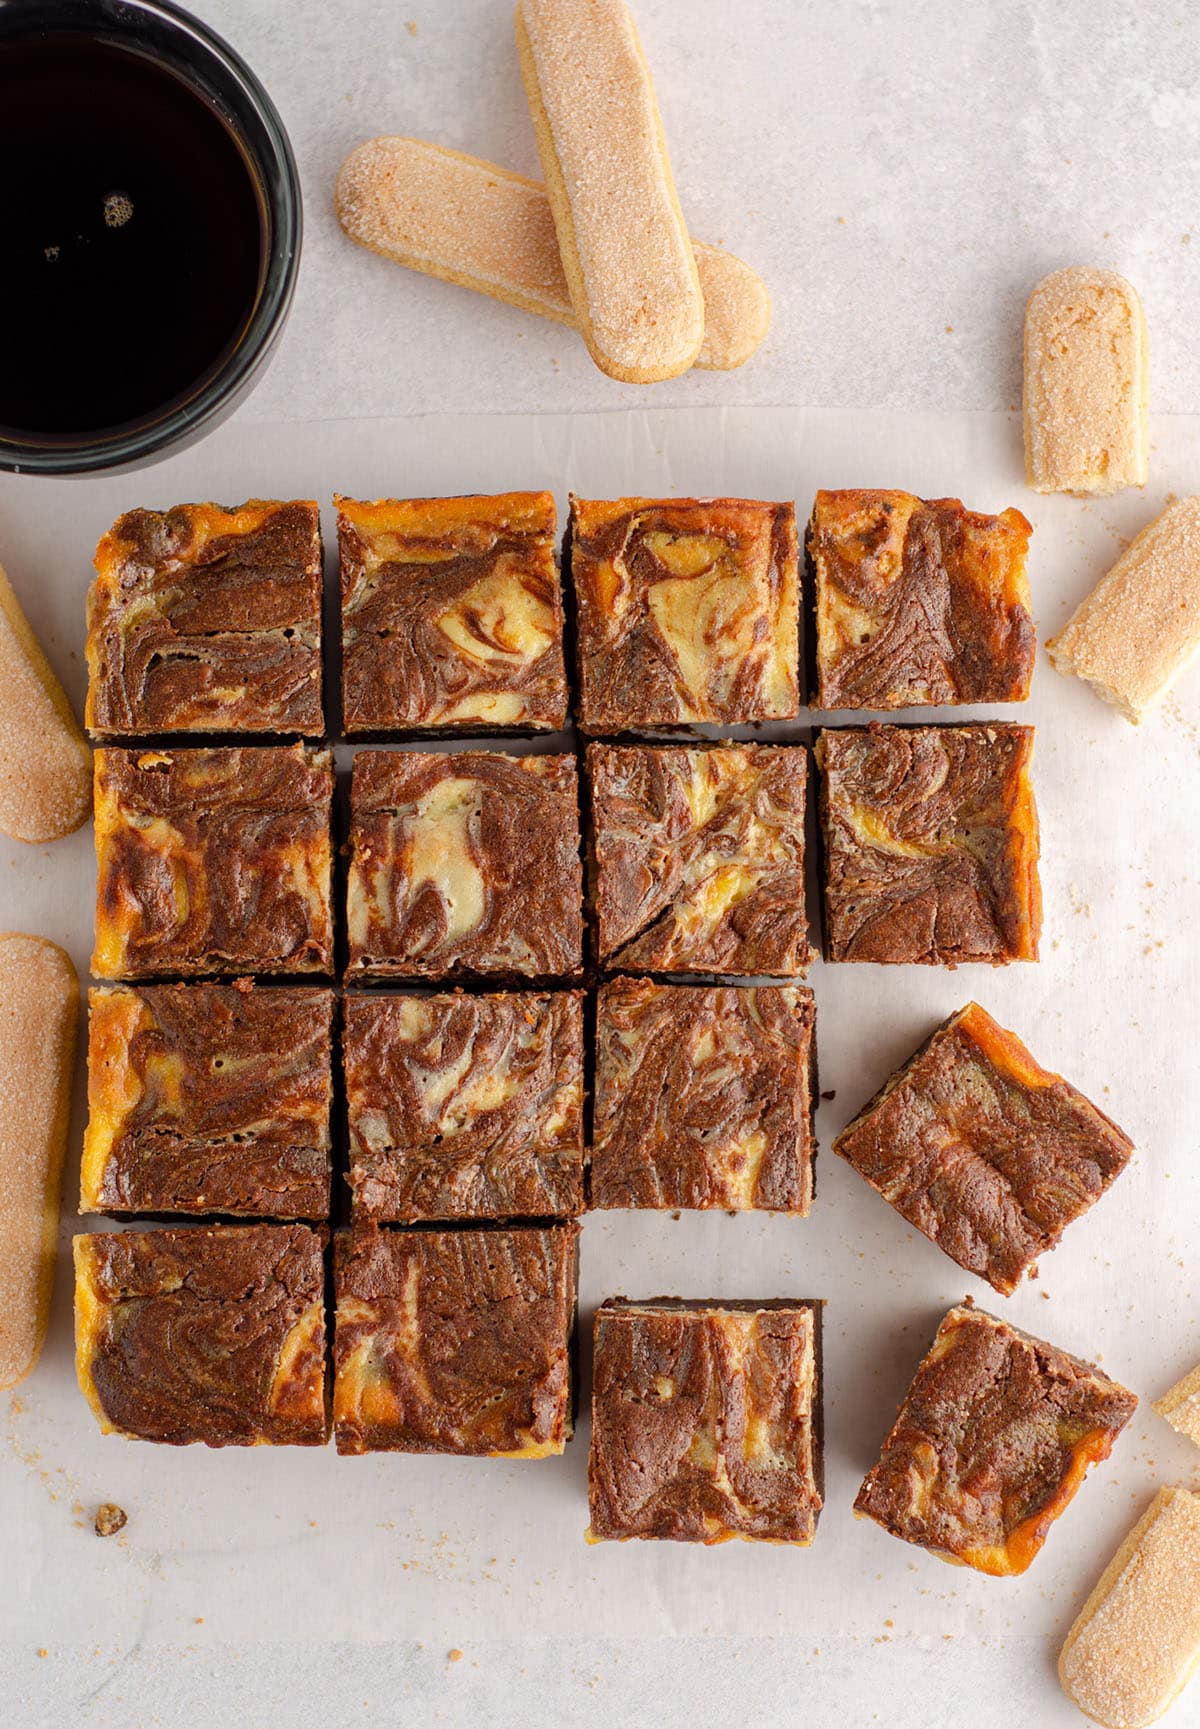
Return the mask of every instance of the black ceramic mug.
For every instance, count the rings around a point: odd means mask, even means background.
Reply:
[[[166,0],[0,0],[0,146],[10,169],[0,241],[0,468],[26,473],[89,473],[142,464],[194,440],[230,413],[261,372],[286,321],[300,259],[301,199],[294,158],[277,110],[247,65],[212,30]]]

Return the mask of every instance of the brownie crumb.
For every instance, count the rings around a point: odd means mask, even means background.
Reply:
[[[127,1515],[121,1507],[112,1503],[103,1503],[98,1507],[95,1517],[94,1528],[97,1535],[103,1537],[114,1536],[127,1524]]]
[[[833,1101],[836,1097],[836,1090],[827,1090],[821,1092],[820,1096],[823,1101]]]

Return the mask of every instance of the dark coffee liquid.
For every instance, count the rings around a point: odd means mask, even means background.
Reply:
[[[235,138],[215,110],[170,71],[150,60],[104,43],[52,36],[0,45],[0,158],[7,166],[0,221],[0,429],[12,436],[79,436],[144,422],[193,393],[237,344],[255,304],[264,258],[264,214],[252,172]]]

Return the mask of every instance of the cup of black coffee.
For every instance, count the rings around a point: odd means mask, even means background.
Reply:
[[[278,111],[245,63],[207,27],[166,0],[0,0],[0,152],[13,170],[6,180],[0,265],[0,323],[6,359],[0,370],[0,468],[28,473],[89,473],[147,462],[198,437],[231,411],[261,371],[286,321],[299,261],[302,205],[295,163]]]

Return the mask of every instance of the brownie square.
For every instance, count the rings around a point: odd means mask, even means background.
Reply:
[[[590,745],[586,756],[592,807],[591,862],[599,960],[608,968],[656,972],[794,976],[804,973],[810,959],[805,902],[805,808],[808,758],[802,746],[729,745],[707,747]]]
[[[332,926],[330,909],[332,754],[294,746],[153,751],[107,748],[95,754],[95,819],[98,878],[94,975],[107,979],[168,975],[329,972],[332,965]]]
[[[515,756],[483,751],[436,753],[363,751],[356,756],[352,776],[348,894],[349,973],[359,975],[437,980],[462,974],[542,978],[578,976],[582,968],[582,892],[576,763],[571,755]]]
[[[579,992],[346,996],[344,1050],[350,1138],[350,1172],[355,1217],[399,1222],[567,1216],[583,1208],[583,997]]]
[[[953,727],[872,727],[823,731],[815,747],[821,783],[826,960],[943,965],[1037,959],[1041,918],[1038,825],[1030,774],[1034,729],[1006,723]]]
[[[715,1543],[733,1538],[809,1545],[815,1534],[822,1498],[819,1348],[820,1305],[812,1302],[629,1301],[621,1297],[603,1302],[595,1317],[592,1442],[589,1463],[590,1537],[593,1541],[636,1538]]]
[[[396,1451],[537,1458],[561,1453],[573,1430],[571,1358],[576,1298],[578,1225],[571,1223],[545,1227],[405,1231],[370,1229],[338,1238],[335,1245],[336,1298],[334,1425],[339,1454]]]
[[[1021,701],[1028,697],[1035,655],[1035,637],[1025,565],[1032,525],[1014,508],[994,517],[965,510],[958,499],[923,500],[901,491],[818,491],[806,540],[815,589],[817,707],[830,710],[889,710],[909,707]]]
[[[323,1445],[328,1437],[325,1391],[324,1234],[301,1225],[254,1225],[95,1234],[75,1237],[77,1367],[80,1385],[103,1431],[171,1445]]]
[[[1088,1364],[967,1304],[949,1310],[918,1369],[877,1462],[860,1487],[854,1509],[896,1536],[993,1576],[1023,1574],[1039,1552],[1053,1523],[1074,1496],[1091,1464],[1106,1458],[1137,1405],[1137,1397]]]
[[[344,722],[347,734],[441,730],[556,730],[567,724],[567,692],[563,652],[563,604],[554,555],[556,516],[553,495],[543,492],[471,497],[363,502],[337,497],[341,570]]]
[[[972,1002],[945,1022],[834,1140],[834,1148],[906,1219],[961,1265],[1009,1296],[1042,1254],[1056,1247],[1064,1229],[1098,1200],[1125,1167],[1133,1150],[1131,1140],[1081,1093],[1056,1074],[1040,1068],[1022,1043]]]
[[[596,735],[670,727],[699,722],[730,724],[793,718],[799,711],[799,589],[797,533],[793,505],[733,499],[584,501],[572,497],[567,550],[577,609],[580,726]]]
[[[330,1211],[331,1169],[332,992],[322,989],[263,989],[241,979],[232,985],[195,984],[91,990],[88,1073],[89,1116],[82,1158],[80,1212],[213,1214],[282,1219],[327,1219]]]
[[[596,1093],[591,1161],[591,1204],[597,1208],[769,1210],[806,1215],[813,1197],[815,1070],[813,993],[803,986],[716,987],[660,984],[644,978],[618,978],[601,986],[597,1007]]]
[[[171,733],[240,732],[320,736],[323,731],[321,653],[322,547],[317,504],[313,501],[251,501],[231,510],[212,504],[180,505],[163,513],[141,509],[124,514],[100,542],[94,559],[98,573],[89,594],[87,652],[90,679],[85,718],[93,736],[112,739]]]

